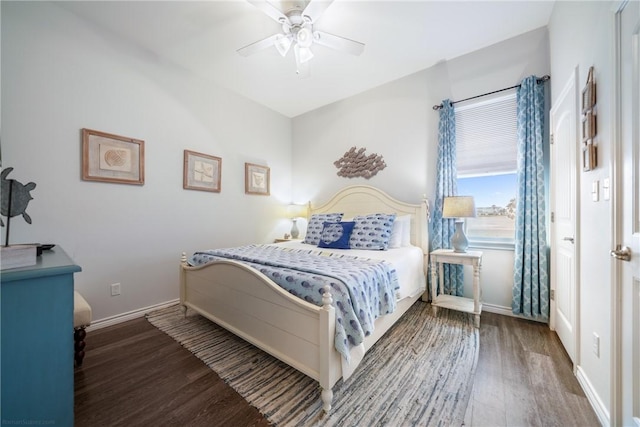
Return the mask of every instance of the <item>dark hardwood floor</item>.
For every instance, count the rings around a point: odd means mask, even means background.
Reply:
[[[252,407],[202,362],[168,336],[141,318],[113,326],[89,332],[87,338],[87,352],[82,368],[75,368],[75,426],[269,426],[268,422]],[[556,335],[544,324],[483,312],[480,331],[480,350],[473,391],[465,419],[466,426],[598,426],[598,421],[572,372],[570,362]]]
[[[145,319],[141,318],[87,333],[87,350],[82,367],[75,369],[75,423],[76,427],[137,426],[268,426],[269,424],[256,409],[252,407],[202,362],[167,335],[154,327]]]
[[[546,324],[484,312],[481,317],[480,340],[480,349],[473,389],[465,419],[465,425],[474,427],[481,426],[581,426],[600,426],[597,417],[572,371],[572,364],[556,333],[550,330]]]

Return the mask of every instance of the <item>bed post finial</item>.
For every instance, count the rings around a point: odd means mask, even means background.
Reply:
[[[331,289],[329,285],[324,285],[323,290],[322,301],[323,307],[332,306],[333,301],[331,293]]]
[[[184,263],[188,262],[187,261],[187,257],[186,252],[182,252],[181,258],[181,262]]]
[[[429,201],[426,195],[427,194],[423,194],[423,202],[425,206],[426,212],[426,216],[427,222],[430,222],[431,218],[430,211],[430,206]]]

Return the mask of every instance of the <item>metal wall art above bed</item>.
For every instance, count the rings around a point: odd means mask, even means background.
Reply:
[[[358,177],[363,177],[368,179],[376,175],[380,171],[387,167],[382,156],[375,153],[368,155],[365,154],[366,148],[362,148],[358,149],[354,146],[339,159],[334,162],[334,164],[339,170],[337,173],[338,176],[351,178]]]

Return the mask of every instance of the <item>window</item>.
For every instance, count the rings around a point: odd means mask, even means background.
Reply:
[[[515,211],[517,184],[517,125],[516,98],[514,94],[477,103],[467,106],[456,108],[456,127],[458,194],[474,196],[477,214],[477,218],[467,218],[467,236],[474,245],[489,245],[512,244],[514,240],[515,228]]]

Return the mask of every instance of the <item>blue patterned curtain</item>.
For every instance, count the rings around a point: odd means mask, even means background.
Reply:
[[[523,80],[517,92],[517,117],[518,147],[517,178],[518,186],[517,193],[514,277],[512,309],[512,313],[542,320],[548,320],[549,312],[549,292],[545,217],[543,144],[544,114],[544,84],[538,84],[535,75]]]
[[[440,111],[439,128],[439,138],[437,168],[435,204],[433,215],[433,225],[431,246],[432,250],[444,248],[450,248],[450,240],[455,231],[455,220],[451,218],[442,219],[443,202],[444,197],[457,195],[457,183],[455,115],[452,103],[448,99],[442,102],[443,107]],[[463,292],[463,266],[457,265],[444,264],[444,293],[461,296]],[[431,281],[431,273],[427,276]]]

